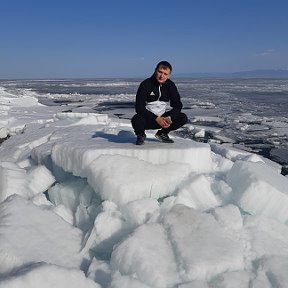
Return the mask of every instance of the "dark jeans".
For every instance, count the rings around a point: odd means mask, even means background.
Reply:
[[[168,134],[171,130],[176,130],[186,124],[188,119],[187,118],[186,114],[182,113],[180,113],[178,117],[174,119],[172,124],[167,128],[161,128],[161,126],[157,124],[155,120],[148,119],[139,114],[134,115],[132,119],[131,120],[132,126],[136,135],[140,135],[145,133],[145,130],[149,129],[161,129],[162,133]],[[166,112],[162,115],[164,117],[169,116],[169,112],[170,111]]]

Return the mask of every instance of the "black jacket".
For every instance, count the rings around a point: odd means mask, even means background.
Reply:
[[[158,117],[156,115],[146,109],[146,102],[151,102],[156,101],[159,97],[159,84],[161,90],[161,94],[160,101],[170,102],[170,106],[173,108],[168,112],[171,117],[172,121],[177,118],[182,108],[182,103],[180,99],[180,95],[174,82],[169,79],[164,83],[160,85],[153,73],[153,75],[149,78],[148,78],[142,82],[139,86],[136,96],[136,103],[135,107],[136,109],[136,113],[143,115],[145,118],[149,118],[154,120]]]

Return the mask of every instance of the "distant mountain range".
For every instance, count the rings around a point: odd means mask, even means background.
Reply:
[[[227,77],[231,78],[236,77],[255,77],[276,78],[284,78],[288,77],[288,69],[268,69],[266,70],[257,70],[243,71],[227,73],[182,73],[174,74],[174,77]]]

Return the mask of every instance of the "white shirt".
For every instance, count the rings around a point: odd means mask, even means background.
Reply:
[[[160,116],[164,114],[166,110],[167,104],[167,102],[161,101],[159,100],[161,96],[161,88],[160,90],[161,85],[159,85],[159,96],[157,100],[152,102],[146,102],[146,106],[145,106],[147,110],[158,116]]]

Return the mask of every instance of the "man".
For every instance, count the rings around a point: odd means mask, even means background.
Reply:
[[[180,99],[180,95],[174,82],[169,79],[172,71],[172,67],[170,63],[166,61],[161,61],[156,66],[154,74],[149,78],[148,78],[141,83],[137,91],[136,98],[136,113],[131,120],[132,126],[136,135],[137,135],[136,145],[144,145],[146,137],[145,130],[150,129],[159,129],[155,135],[156,138],[165,143],[171,143],[175,142],[168,135],[170,131],[178,129],[187,123],[187,115],[181,112],[181,110],[183,105]],[[168,103],[170,104],[171,110],[167,110]]]

